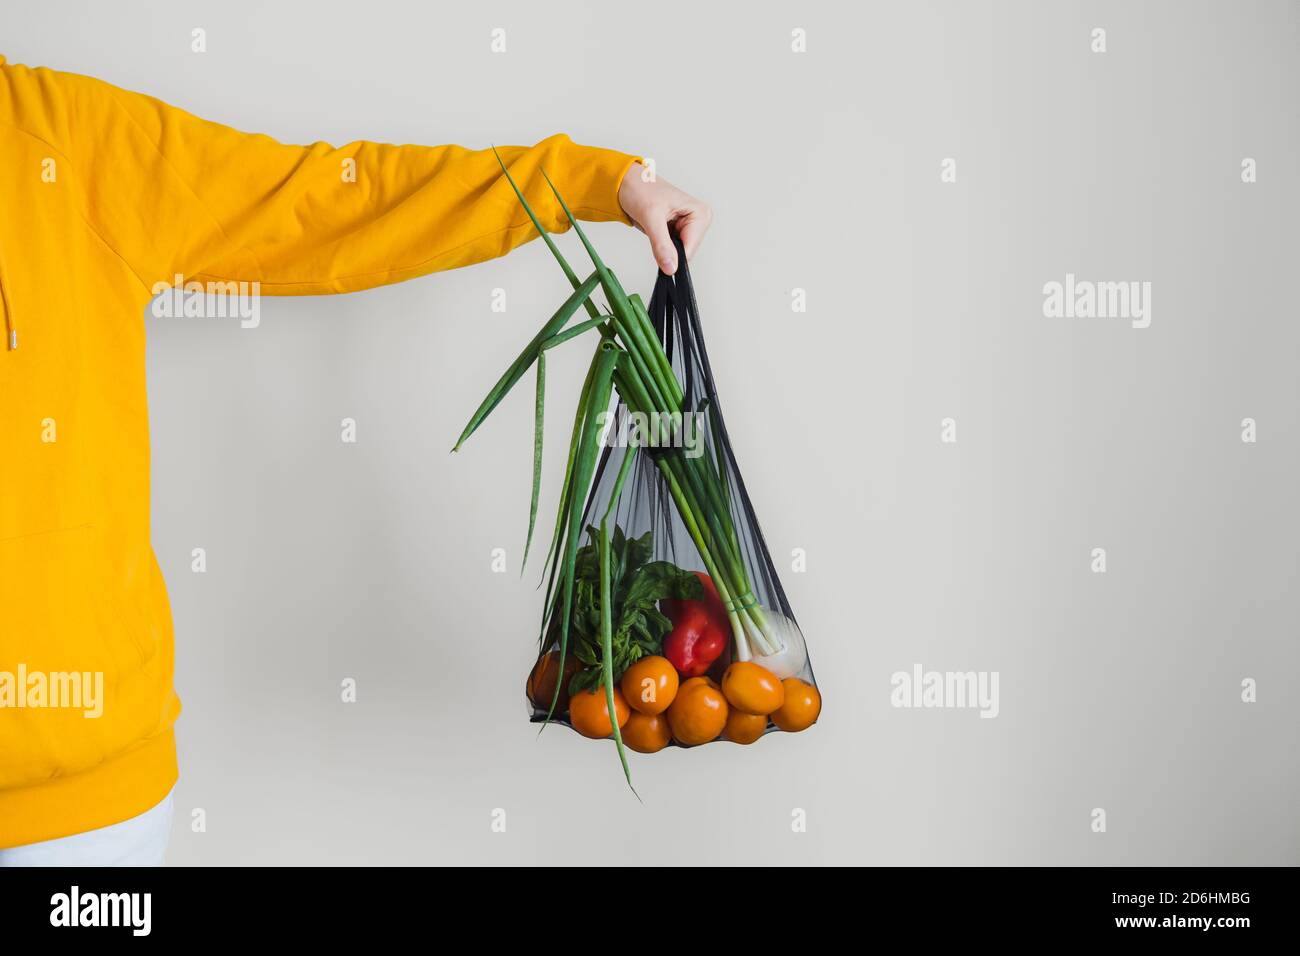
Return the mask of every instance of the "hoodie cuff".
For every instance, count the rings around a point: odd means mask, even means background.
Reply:
[[[618,221],[628,225],[633,223],[619,203],[618,194],[622,181],[632,165],[642,161],[642,157],[609,149],[575,144],[567,135],[559,134],[557,167],[561,172],[555,186],[577,218],[588,221]]]

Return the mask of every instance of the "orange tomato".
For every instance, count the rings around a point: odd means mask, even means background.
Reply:
[[[695,678],[684,683],[666,713],[673,736],[678,742],[686,746],[698,745],[715,739],[723,730],[730,709],[723,693],[707,679]]]
[[[626,670],[620,682],[621,689],[631,708],[643,714],[654,715],[660,714],[668,708],[678,692],[679,682],[677,671],[667,659],[661,656],[648,656],[637,661]]]
[[[782,682],[785,692],[784,703],[771,715],[773,721],[780,730],[791,732],[798,732],[806,729],[818,720],[822,703],[820,693],[815,686],[798,678],[790,677]]]
[[[724,738],[735,743],[747,745],[753,743],[764,734],[768,721],[766,716],[748,714],[733,708],[728,715],[723,734]]]
[[[690,678],[681,683],[679,690],[688,686],[696,684],[703,684],[713,688],[715,690],[721,690],[721,687],[717,681],[707,675]]]
[[[654,753],[667,746],[671,738],[671,732],[666,717],[661,714],[649,714],[633,711],[621,729],[622,742],[632,750],[642,753]]]
[[[601,685],[590,691],[582,691],[571,697],[569,709],[570,724],[580,733],[590,738],[601,739],[611,736],[614,731],[610,721],[604,685]],[[613,693],[616,717],[620,728],[629,720],[629,708],[620,690],[615,686]]]
[[[549,711],[555,691],[559,656],[558,650],[551,650],[542,656],[535,664],[526,682],[526,693],[535,708],[544,712]],[[566,656],[564,676],[556,709],[556,713],[561,713],[567,708],[569,699],[568,688],[569,680],[583,666],[571,650]]]
[[[734,708],[753,715],[768,715],[781,707],[784,701],[785,691],[781,682],[767,669],[753,662],[735,662],[729,666],[723,676],[722,689],[728,701]]]

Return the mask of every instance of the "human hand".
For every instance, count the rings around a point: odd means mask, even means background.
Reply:
[[[712,221],[712,210],[707,204],[689,195],[661,178],[646,181],[642,178],[643,165],[636,163],[629,168],[620,185],[618,197],[621,206],[637,228],[648,236],[657,265],[665,274],[674,275],[678,265],[677,251],[668,230],[668,223],[676,223],[688,261],[693,257]]]

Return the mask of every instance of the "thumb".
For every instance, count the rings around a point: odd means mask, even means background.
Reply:
[[[669,234],[666,220],[656,214],[645,226],[645,230],[649,238],[655,259],[661,271],[667,275],[675,274],[678,263],[677,251]]]

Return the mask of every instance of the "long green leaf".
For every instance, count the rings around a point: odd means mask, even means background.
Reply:
[[[544,228],[505,165],[495,147],[493,151],[503,172],[536,229],[570,281],[571,285],[577,288],[579,284],[578,277],[563,256],[551,238],[549,232]],[[586,308],[589,314],[594,318],[599,314],[595,304],[588,302]]]
[[[602,517],[599,542],[599,559],[600,581],[602,668],[608,712],[618,755],[629,787],[636,793],[631,781],[630,772],[618,722],[614,698],[613,654],[612,643],[612,603],[610,541],[607,519]]]
[[[533,475],[528,529],[520,572],[521,578],[525,570],[535,528],[539,499],[543,454],[545,390],[545,352],[605,322],[604,316],[590,319],[553,336],[543,344],[537,358],[537,379],[535,403]],[[566,483],[569,472],[566,468]]]
[[[580,225],[569,209],[544,168],[540,171],[559,202],[561,207],[583,244],[598,272],[605,273],[609,271],[601,259]]]
[[[541,171],[567,218],[584,245],[595,267],[626,348],[640,367],[651,395],[656,395],[664,410],[672,411],[680,408],[682,397],[681,388],[646,315],[643,321],[617,278],[601,259],[578,221],[546,172],[544,168]]]
[[[550,569],[543,573],[542,581],[546,583],[544,606],[538,640],[541,647],[545,650],[547,630],[552,620],[560,593],[556,586],[561,559],[560,549],[564,541],[564,533],[568,526],[573,497],[573,474],[587,405],[604,343],[604,338],[595,350],[584,381],[575,413],[560,501],[557,510],[555,527],[544,567]],[[550,722],[550,713],[539,729],[539,735]]]
[[[606,324],[608,316],[600,315],[595,318],[586,320],[556,334],[543,345],[543,351],[553,348],[592,329]]]
[[[568,509],[571,498],[572,478],[585,412],[601,351],[599,344],[593,354],[581,391],[574,417],[564,478],[561,487],[561,496],[554,529],[544,566],[550,568],[546,600],[546,614],[543,621],[543,628],[552,610],[552,591],[558,566],[558,551],[564,530],[567,526]]]
[[[566,658],[573,603],[574,569],[578,547],[582,515],[582,506],[591,483],[598,451],[597,437],[601,429],[600,414],[607,411],[612,393],[612,377],[622,351],[613,343],[606,341],[601,344],[590,396],[587,403],[572,489],[560,581],[563,593],[558,672],[562,676]],[[557,686],[548,716],[549,720],[558,704],[561,682]]]
[[[639,445],[632,445],[624,449],[624,457],[614,484],[606,510],[602,518],[602,524],[615,510],[625,481],[632,467],[639,449]]]
[[[534,531],[539,500],[543,454],[546,367],[545,362],[545,348],[538,355],[536,362],[536,378],[533,467],[531,495],[527,536],[520,567],[520,576],[523,576]]]
[[[580,304],[587,300],[599,282],[599,275],[594,274],[581,283],[526,347],[493,387],[471,418],[452,450],[457,451],[494,409],[534,362],[540,353],[544,342],[560,331],[577,309]]]

